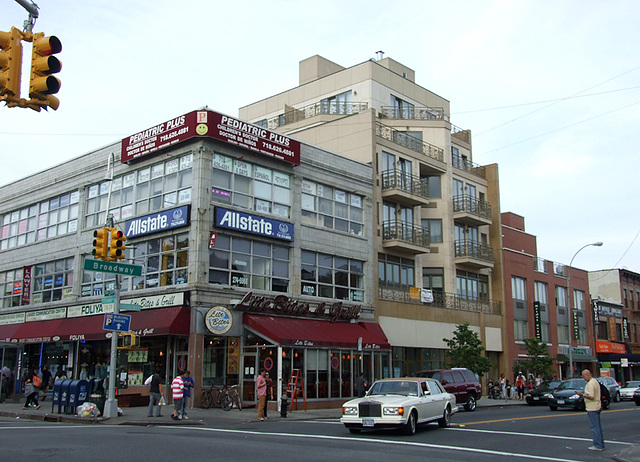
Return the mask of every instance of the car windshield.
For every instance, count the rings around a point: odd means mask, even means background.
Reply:
[[[585,388],[586,382],[584,379],[571,379],[563,382],[558,386],[557,391],[566,390],[582,390]]]
[[[549,382],[544,382],[539,385],[535,390],[540,391],[552,390],[557,388],[560,383],[561,382],[556,381],[553,381]]]
[[[394,381],[375,382],[368,394],[368,395],[391,394],[396,394],[406,396],[418,396],[418,383],[413,381],[407,381],[400,380]]]
[[[640,387],[640,381],[629,381],[627,384],[627,388],[636,388]]]

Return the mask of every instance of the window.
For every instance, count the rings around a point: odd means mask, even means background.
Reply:
[[[110,181],[106,181],[89,187],[85,223],[88,228],[101,225],[105,223],[107,200],[111,183],[110,211],[116,220],[125,220],[137,215],[142,215],[162,209],[190,203],[191,199],[192,167],[193,154],[187,154],[179,158],[175,158],[119,176]]]
[[[526,280],[520,277],[512,276],[512,298],[515,300],[519,300],[526,301]]]
[[[541,340],[546,343],[550,343],[550,335],[549,316],[548,305],[547,284],[539,281],[535,281],[534,286],[534,300],[539,302],[540,306],[540,312],[541,332],[542,336]]]
[[[334,96],[321,100],[321,110],[323,114],[352,114],[352,109],[351,105],[352,101],[352,91],[349,90]]]
[[[279,292],[289,292],[289,248],[259,241],[218,234],[214,249],[209,250],[209,283]]]
[[[302,250],[301,261],[301,294],[305,295],[360,302],[364,302],[364,262],[349,258]]]
[[[212,201],[235,206],[268,215],[272,215],[282,218],[290,218],[291,190],[291,178],[289,174],[256,165],[240,160],[214,153],[213,158],[213,176]]]
[[[2,272],[0,272],[0,308],[4,308],[21,305],[21,299],[23,288],[23,269],[18,269]]]
[[[414,104],[410,103],[399,98],[391,94],[390,98],[394,116],[399,119],[413,119],[414,117],[415,108]]]
[[[379,282],[384,285],[390,285],[408,287],[415,287],[415,271],[414,273],[415,264],[414,260],[383,254],[378,254],[379,278]]]
[[[453,166],[462,170],[469,170],[470,166],[468,160],[468,156],[464,154],[460,154],[459,148],[453,146],[451,147],[452,159],[452,164]]]
[[[329,186],[303,179],[302,183],[301,208],[302,223],[306,224],[326,227],[334,230],[359,236],[363,236],[364,221],[363,198],[362,196]]]
[[[422,219],[422,227],[427,229],[429,234],[431,243],[443,243],[442,219]]]
[[[433,176],[427,176],[428,184],[429,198],[431,199],[438,198],[442,198],[441,187],[441,178],[438,174]]]
[[[468,300],[489,300],[489,284],[487,275],[477,273],[462,271],[456,271],[456,282],[457,294],[460,298]]]
[[[514,341],[522,341],[526,338],[530,337],[528,330],[528,320],[522,320],[514,319]]]
[[[33,266],[33,280],[32,303],[37,303],[63,300],[70,296],[73,284],[74,276],[73,266],[74,258],[67,258],[36,265]]]
[[[77,221],[79,206],[79,191],[73,191],[43,201],[8,213],[2,216],[0,235],[0,250],[5,250],[66,234],[76,232],[78,225]]]
[[[422,288],[432,290],[435,300],[442,299],[444,292],[444,272],[443,268],[422,268],[423,280]]]

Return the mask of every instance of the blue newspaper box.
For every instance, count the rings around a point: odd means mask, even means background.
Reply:
[[[89,384],[87,380],[71,380],[69,386],[68,399],[68,403],[66,409],[66,414],[75,414],[77,406],[79,406],[88,400]]]

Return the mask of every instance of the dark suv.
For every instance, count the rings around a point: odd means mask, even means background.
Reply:
[[[474,411],[476,408],[476,402],[481,396],[481,386],[475,374],[470,370],[463,368],[448,369],[430,370],[418,372],[415,376],[432,378],[438,380],[443,386],[447,392],[455,395],[457,404],[463,404],[466,411]]]

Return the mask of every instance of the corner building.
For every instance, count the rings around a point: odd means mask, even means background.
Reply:
[[[480,166],[473,162],[470,130],[462,130],[451,123],[449,101],[418,85],[413,69],[389,58],[371,60],[346,68],[317,55],[299,62],[299,86],[240,108],[240,118],[371,165],[373,182],[372,209],[375,274],[373,300],[377,319],[393,347],[393,376],[411,375],[419,370],[443,367],[448,347],[442,338],[450,338],[457,324],[469,323],[482,339],[487,355],[494,365],[492,375],[505,368],[500,247],[500,209],[497,165]],[[318,210],[303,198],[301,216],[304,223],[318,226]]]
[[[46,364],[54,375],[62,369],[70,379],[91,379],[99,391],[109,373],[111,331],[104,330],[104,314],[114,311],[112,297],[119,277],[123,313],[131,314],[131,332],[141,337],[139,347],[118,350],[119,401],[120,405],[147,405],[149,388],[142,383],[156,368],[162,369],[166,384],[178,373],[188,368],[196,380],[195,405],[199,405],[201,388],[212,385],[239,384],[244,403],[256,402],[255,379],[261,367],[270,371],[279,397],[294,373],[298,378],[297,405],[326,406],[354,396],[354,379],[362,370],[374,378],[391,376],[391,346],[375,320],[372,179],[372,166],[204,108],[154,126],[116,143],[0,188],[0,356],[13,372],[12,392],[19,397],[25,370]],[[92,259],[93,231],[104,226],[108,212],[127,237],[124,263],[141,266],[141,275]]]

